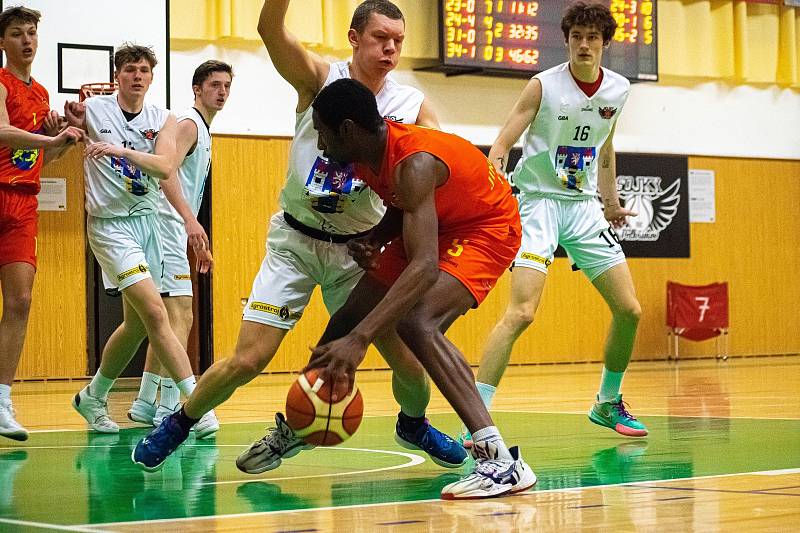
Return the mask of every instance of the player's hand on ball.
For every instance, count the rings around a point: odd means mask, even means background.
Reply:
[[[355,371],[365,357],[367,345],[351,335],[349,335],[312,349],[312,358],[304,371],[314,368],[322,368],[321,377],[332,385],[332,401],[335,402],[341,399],[336,391],[342,389],[345,383],[347,387],[347,395],[352,392],[355,380]]]
[[[617,204],[615,205],[606,205],[604,208],[604,216],[613,228],[621,228],[626,225],[628,216],[637,216],[638,213],[625,208]]]
[[[353,239],[347,242],[348,252],[359,266],[365,270],[371,270],[377,268],[378,264],[377,260],[380,254],[380,245],[368,237]]]

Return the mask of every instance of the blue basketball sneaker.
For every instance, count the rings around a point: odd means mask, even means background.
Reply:
[[[189,430],[184,428],[176,419],[178,412],[164,418],[161,424],[138,442],[132,453],[131,458],[134,464],[146,471],[153,472],[160,470],[168,456],[172,454],[189,436]]]
[[[421,450],[427,453],[433,462],[445,468],[457,468],[465,464],[469,458],[465,449],[452,438],[433,427],[426,418],[418,425],[414,431],[407,431],[403,426],[412,425],[400,423],[404,419],[409,419],[400,413],[396,427],[395,440],[399,445],[407,449]]]

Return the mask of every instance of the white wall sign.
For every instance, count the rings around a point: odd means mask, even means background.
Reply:
[[[41,189],[38,195],[38,211],[66,211],[67,207],[66,182],[66,178],[41,178]]]
[[[715,172],[712,170],[706,170],[690,169],[688,174],[689,186],[689,208],[690,222],[709,223],[715,222]]]

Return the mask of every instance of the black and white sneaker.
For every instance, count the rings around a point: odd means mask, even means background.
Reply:
[[[313,445],[308,444],[294,434],[293,430],[288,425],[282,412],[275,414],[276,427],[268,428],[266,435],[261,439],[255,442],[245,451],[236,458],[236,466],[240,471],[251,474],[259,474],[277,468],[281,463],[283,458],[290,458],[305,450],[314,448]]]
[[[450,500],[463,499],[478,499],[489,498],[522,492],[532,487],[538,481],[532,470],[521,457],[518,447],[509,448],[512,460],[505,460],[497,458],[497,450],[493,444],[482,441],[474,443],[471,452],[476,461],[473,472],[460,480],[445,486],[441,492],[442,499]]]

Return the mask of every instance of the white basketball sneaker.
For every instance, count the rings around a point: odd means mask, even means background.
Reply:
[[[73,408],[87,421],[92,429],[101,433],[119,433],[119,427],[110,417],[108,413],[107,400],[101,399],[90,395],[88,385],[73,397],[72,404]]]
[[[128,418],[132,421],[143,424],[149,425],[153,425],[153,419],[156,412],[156,405],[147,402],[137,397],[133,402],[127,413]]]
[[[159,404],[156,409],[152,419],[152,425],[157,428],[165,418],[176,412],[180,409],[180,404],[177,404],[172,408]]]
[[[219,429],[220,427],[218,420],[215,415],[214,411],[212,410],[203,415],[199,421],[192,428],[195,432],[196,439],[205,439],[213,437]]]
[[[442,499],[450,500],[461,499],[479,499],[495,497],[524,491],[535,485],[537,478],[531,469],[523,460],[517,446],[508,449],[513,460],[505,460],[497,458],[497,451],[493,443],[482,442],[474,442],[471,452],[476,461],[473,472],[460,480],[445,486],[441,492]]]
[[[0,436],[6,437],[18,441],[24,441],[28,439],[29,435],[27,430],[16,421],[14,409],[10,400],[2,399],[4,400],[0,400]]]

